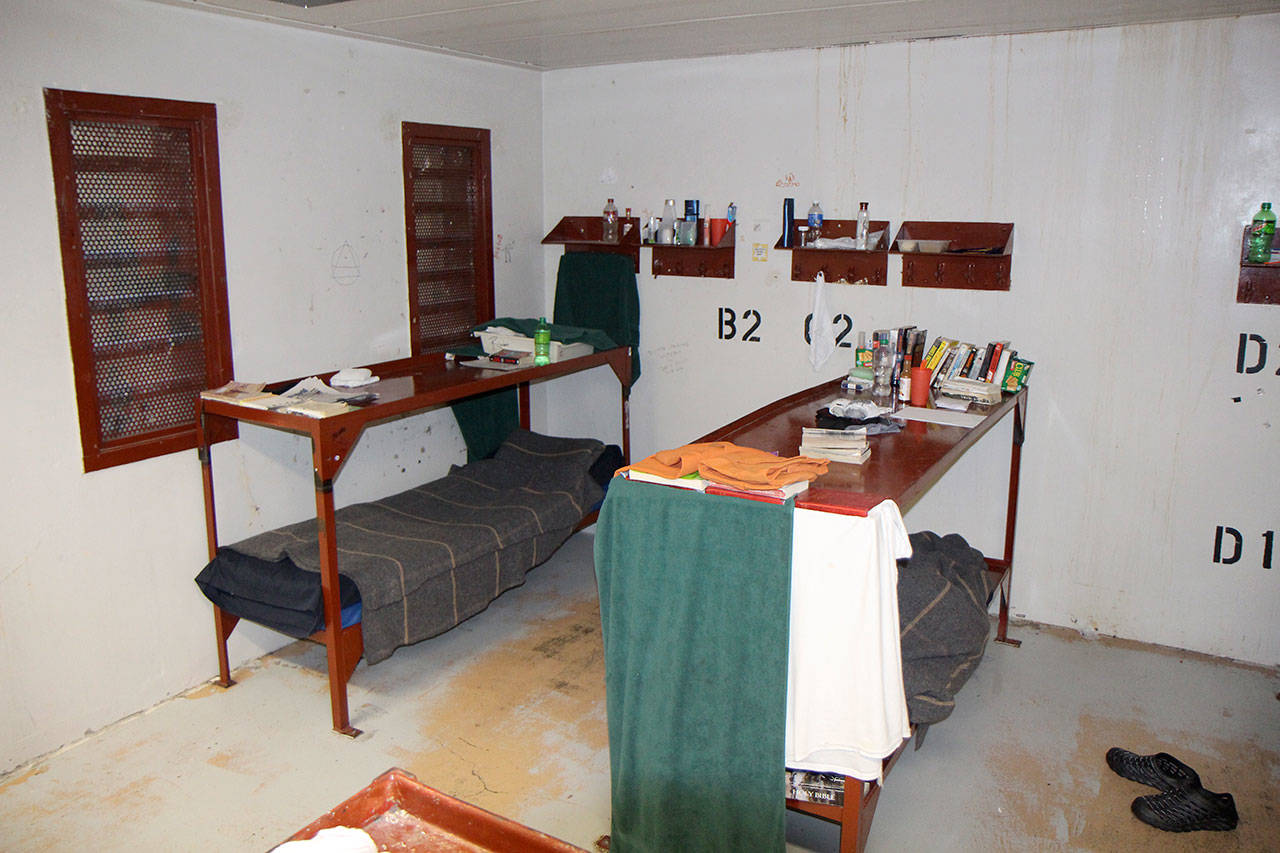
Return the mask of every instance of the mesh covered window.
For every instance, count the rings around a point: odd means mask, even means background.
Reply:
[[[468,342],[471,327],[493,317],[493,275],[491,245],[489,130],[403,123],[403,136],[411,339],[413,354],[441,351],[451,346]]]
[[[85,468],[90,470],[196,446],[196,401],[199,391],[230,379],[230,351],[219,201],[215,117],[213,105],[46,90],[50,137],[62,240],[64,274]]]

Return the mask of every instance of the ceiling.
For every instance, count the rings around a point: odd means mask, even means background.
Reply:
[[[679,0],[330,0],[156,0],[167,4],[227,14],[543,70],[777,50],[945,37],[1023,33],[1280,12],[1280,0]]]

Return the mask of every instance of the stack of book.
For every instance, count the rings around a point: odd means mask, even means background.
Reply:
[[[827,459],[833,461],[860,464],[870,456],[870,449],[865,430],[839,430],[804,427],[802,431],[802,439],[799,449],[800,455]]]
[[[1016,392],[1025,385],[1033,362],[1019,356],[1008,341],[992,341],[984,346],[939,336],[926,348],[927,331],[913,326],[872,331],[873,348],[890,347],[897,355],[893,384],[896,388],[899,375],[905,375],[912,367],[925,366],[932,372],[932,387],[940,392],[943,381],[960,378],[989,383],[1001,391]]]
[[[1025,384],[1033,362],[1019,357],[1008,341],[993,341],[981,346],[952,339],[939,337],[925,355],[924,366],[929,367],[933,375],[933,387],[941,391],[944,382],[954,379],[965,379],[988,383],[1003,391],[1016,392]]]
[[[1000,402],[1002,396],[1000,387],[993,383],[979,380],[959,377],[942,380],[937,387],[939,394],[958,399],[988,404]]]

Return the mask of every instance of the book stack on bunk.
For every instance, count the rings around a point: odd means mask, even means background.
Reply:
[[[802,439],[799,449],[800,455],[827,459],[831,461],[860,464],[870,456],[870,449],[865,430],[840,430],[804,427],[802,431]]]

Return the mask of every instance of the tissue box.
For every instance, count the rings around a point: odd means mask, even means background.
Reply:
[[[511,332],[499,332],[486,330],[474,333],[481,339],[482,348],[486,354],[492,354],[505,349],[533,353],[534,343],[531,337],[517,335]],[[566,344],[552,340],[550,344],[550,361],[556,362],[591,354],[595,349],[589,344],[581,342]]]

